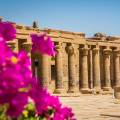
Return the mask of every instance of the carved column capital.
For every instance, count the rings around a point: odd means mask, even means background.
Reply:
[[[98,53],[100,51],[99,47],[95,47],[97,48],[93,48],[93,50],[92,50],[94,54]]]
[[[23,43],[23,46],[22,46],[25,51],[27,52],[31,52],[32,47],[32,43],[28,42]]]
[[[87,47],[85,47],[80,50],[82,50],[82,54],[83,56],[87,56],[88,54],[89,48]]]
[[[75,51],[74,44],[68,44],[66,50],[69,55],[73,55]]]
[[[62,43],[57,43],[55,46],[55,48],[57,52],[61,52],[62,50]]]
[[[112,51],[111,49],[104,49],[103,51],[104,55],[110,55]]]
[[[15,48],[16,42],[14,41],[10,41],[6,43],[8,44],[8,45],[13,51]]]
[[[120,50],[118,49],[114,49],[116,50],[113,50],[115,57],[119,57],[120,55]]]

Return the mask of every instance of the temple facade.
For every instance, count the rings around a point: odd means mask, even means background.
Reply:
[[[113,89],[114,89],[119,92],[116,95],[120,97],[119,93],[120,87],[120,39],[119,37],[107,36],[100,33],[95,34],[92,38],[86,38],[84,33],[80,33],[64,31],[60,30],[46,29],[42,30],[37,28],[24,26],[20,25],[16,25],[17,31],[17,37],[15,41],[12,41],[8,42],[9,46],[16,52],[21,51],[19,50],[25,49],[28,53],[28,54],[31,58],[32,65],[31,67],[33,72],[36,77],[38,77],[43,87],[47,87],[52,93],[59,94],[68,94],[72,93],[89,94],[100,94],[98,93],[108,94],[113,93]],[[45,32],[50,36],[51,36],[53,41],[54,41],[56,47],[57,53],[55,57],[51,57],[46,55],[31,54],[31,46],[32,46],[30,37],[30,33],[43,33],[41,32]]]

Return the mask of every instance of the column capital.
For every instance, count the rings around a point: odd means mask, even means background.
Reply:
[[[101,49],[98,47],[96,47],[91,50],[95,51],[99,51]]]
[[[105,56],[106,55],[111,55],[109,54],[113,51],[111,49],[107,48],[103,50]]]
[[[71,55],[73,55],[75,51],[74,44],[68,44],[67,47],[66,51]]]
[[[120,50],[118,49],[114,49],[116,50],[113,50],[115,56],[118,57],[120,56]]]
[[[55,46],[55,47],[57,51],[57,52],[61,52],[62,48],[62,43],[57,43]]]
[[[15,46],[16,42],[14,41],[11,41],[7,42],[8,46],[13,50],[15,49]]]
[[[30,42],[26,42],[24,43],[23,44],[23,49],[27,51],[25,52],[30,52],[32,48],[32,43]]]
[[[81,48],[82,52],[83,57],[84,56],[87,56],[88,55],[88,51],[89,49],[87,45],[85,45],[84,48]]]
[[[93,54],[97,54],[100,50],[100,49],[101,48],[97,47],[92,49],[93,53]]]

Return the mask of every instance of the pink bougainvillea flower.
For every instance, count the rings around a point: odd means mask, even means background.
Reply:
[[[5,40],[5,41],[9,41],[15,39],[16,37],[16,30],[12,23],[6,22],[0,22],[0,41]]]
[[[9,63],[5,65],[7,66],[5,67],[4,67],[0,74],[0,104],[5,104],[5,103],[9,104],[9,110],[8,108],[7,112],[12,118],[12,116],[16,117],[16,116],[18,117],[22,112],[24,108],[24,107],[27,103],[28,102],[28,98],[29,94],[28,93],[31,86],[31,74],[28,69],[28,72],[27,69],[23,67],[22,65],[20,70],[19,66],[20,68],[19,63],[15,65],[16,64],[11,63],[11,64]],[[16,104],[13,104],[14,103]]]
[[[27,53],[23,51],[18,53],[18,54],[12,52],[11,49],[8,48],[4,42],[0,42],[0,46],[2,51],[0,51],[0,63],[1,61],[0,68],[0,104],[6,104],[6,102],[9,106],[8,110],[7,111],[8,115],[9,115],[12,117],[18,117],[22,112],[24,108],[24,107],[27,103],[28,102],[29,90],[31,88],[32,84],[32,73],[29,67],[30,65],[30,59],[27,55]]]
[[[2,35],[0,35],[0,41],[4,41],[4,39]]]
[[[29,98],[33,101],[36,108],[35,112],[38,117],[40,116],[44,116],[47,120],[74,120],[72,111],[70,108],[64,107],[62,105],[59,100],[59,98],[50,94],[47,90],[42,88],[38,80],[36,82],[35,78],[32,78],[32,72],[30,68],[31,63],[30,59],[25,51],[22,51],[18,53],[15,53],[7,46],[6,41],[13,40],[16,36],[16,30],[15,30],[13,25],[9,23],[5,22],[0,22],[0,105],[7,104],[8,104],[8,107],[6,111],[7,115],[8,115],[12,118],[18,118],[22,113],[25,107],[28,103],[29,102]],[[56,52],[55,53],[54,47],[55,49],[54,43],[52,42],[50,37],[45,34],[40,35],[32,34],[31,36],[33,44],[32,49],[33,52],[38,52],[41,54],[46,54],[52,56],[54,56]]]
[[[11,58],[12,55],[13,57],[13,52],[11,50],[6,44],[4,41],[0,41],[0,70],[1,68],[1,67],[5,65],[6,63],[5,62],[6,60]]]
[[[45,116],[43,117],[49,120],[75,120],[74,118],[74,114],[72,113],[72,109],[67,107],[63,107],[58,97],[56,96],[51,95],[48,91],[42,88],[41,88],[39,84],[34,82],[32,85],[32,88],[30,92],[30,96],[34,102],[35,104],[38,116]],[[52,112],[52,116],[50,113],[49,115],[49,110],[53,111]]]
[[[55,48],[54,44],[49,36],[45,34],[38,35],[36,34],[31,34],[32,42],[33,46],[32,44],[32,51],[34,52],[38,52],[42,54],[46,54],[51,56],[55,56],[55,52],[56,54],[55,49]]]
[[[14,97],[10,100],[9,101],[9,107],[7,111],[7,114],[12,117],[16,117],[20,116],[20,115],[22,112],[25,106],[28,102],[28,94],[24,92],[21,92],[17,93],[17,91],[14,95]]]

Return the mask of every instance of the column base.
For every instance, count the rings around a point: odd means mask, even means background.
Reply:
[[[103,87],[103,91],[109,91],[113,89],[110,87]]]
[[[59,94],[64,93],[64,89],[62,89],[58,88],[60,89],[55,89],[53,93],[55,94]]]
[[[88,88],[81,88],[80,92],[81,90],[81,93],[86,94],[92,94],[92,90]]]
[[[75,89],[68,89],[67,93],[76,93],[79,92]]]
[[[109,94],[113,94],[113,89],[110,87],[103,87],[102,91],[103,89],[103,93],[104,95]]]
[[[102,89],[100,88],[93,88],[92,92],[93,90],[93,94],[102,94]]]
[[[116,86],[115,88],[114,86],[114,96],[116,99],[120,99],[120,86]]]
[[[54,93],[56,94],[53,93],[53,95],[61,97],[80,97],[81,95],[81,93],[79,92],[75,93],[64,93],[58,94]]]

